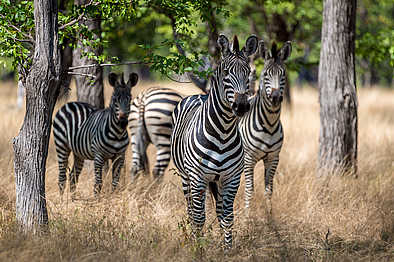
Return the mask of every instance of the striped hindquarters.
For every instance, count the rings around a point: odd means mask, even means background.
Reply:
[[[170,139],[172,131],[172,124],[171,115],[175,107],[182,97],[179,93],[169,88],[153,87],[141,93],[133,102],[131,106],[131,112],[129,118],[129,124],[132,146],[132,175],[136,175],[140,171],[148,171],[148,163],[146,154],[146,150],[149,143],[153,143],[157,149],[156,158],[156,163],[153,172],[155,177],[163,174],[170,161]]]

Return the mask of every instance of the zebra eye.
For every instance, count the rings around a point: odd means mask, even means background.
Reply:
[[[223,71],[225,76],[229,75],[229,70],[228,69],[224,69]]]

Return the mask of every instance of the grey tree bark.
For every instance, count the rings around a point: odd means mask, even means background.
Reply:
[[[104,108],[103,78],[103,67],[91,67],[89,68],[84,68],[77,71],[79,73],[94,75],[95,79],[93,80],[88,77],[82,76],[75,76],[76,81],[77,93],[77,100],[79,101],[88,103],[98,108]],[[83,46],[82,42],[79,38],[77,45],[73,52],[73,66],[93,64],[97,63],[95,59],[90,59],[86,56],[83,55],[87,53],[92,53],[96,56],[102,55],[102,48],[94,48],[90,46]],[[99,35],[96,34],[101,31],[100,22],[99,17],[88,17],[80,23],[87,26],[89,30],[94,32],[94,39],[98,39]],[[88,4],[91,0],[75,0],[75,5],[81,5]]]
[[[358,121],[357,110],[358,104],[356,90],[355,65],[355,31],[356,9],[356,0],[324,0],[323,5],[323,15],[322,38],[319,69],[319,80],[320,124],[319,149],[319,174],[331,174],[335,172],[357,175],[357,153]]]
[[[34,10],[36,42],[32,64],[30,69],[26,76],[23,84],[26,91],[26,112],[23,124],[18,135],[13,139],[13,147],[15,156],[14,161],[15,182],[16,192],[16,219],[21,225],[23,230],[35,233],[39,232],[46,227],[48,220],[48,215],[46,206],[45,189],[45,175],[52,116],[53,111],[60,89],[59,83],[61,66],[60,55],[58,48],[58,18],[57,16],[58,8],[56,0],[34,0]]]

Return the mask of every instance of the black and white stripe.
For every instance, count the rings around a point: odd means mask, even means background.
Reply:
[[[282,99],[287,77],[284,62],[291,54],[291,43],[288,42],[278,51],[275,42],[270,51],[265,48],[263,41],[259,41],[259,47],[261,56],[265,59],[264,67],[260,77],[259,89],[257,93],[251,100],[251,110],[239,121],[239,127],[243,142],[245,151],[245,207],[249,207],[254,188],[254,168],[258,161],[263,160],[265,171],[265,192],[270,199],[273,189],[273,180],[279,161],[279,156],[283,141],[283,130],[280,119],[281,105]]]
[[[233,204],[239,185],[244,165],[244,152],[241,139],[237,125],[237,119],[249,109],[248,96],[250,67],[248,63],[248,57],[257,51],[257,37],[253,36],[249,37],[244,48],[240,52],[237,37],[234,38],[232,51],[228,40],[225,36],[221,35],[218,40],[222,55],[214,74],[210,80],[211,89],[208,95],[197,95],[188,97],[180,101],[173,114],[174,128],[171,138],[171,152],[175,165],[181,174],[183,190],[187,203],[189,217],[193,223],[193,231],[199,235],[205,221],[205,203],[206,191],[208,184],[216,200],[216,212],[221,226],[225,232],[225,247],[232,247]]]
[[[68,159],[71,152],[74,154],[74,164],[70,174],[70,191],[74,192],[85,159],[94,160],[95,177],[94,194],[101,192],[102,182],[102,169],[106,160],[112,159],[112,189],[114,190],[118,184],[120,171],[124,164],[125,152],[129,143],[127,128],[131,96],[131,88],[136,85],[138,79],[138,75],[134,73],[130,74],[129,80],[126,85],[122,77],[119,83],[116,74],[112,73],[109,76],[109,82],[114,88],[110,104],[106,109],[98,110],[86,103],[76,102],[71,102],[64,105],[57,113],[53,122],[53,131],[59,166],[59,185],[60,193],[63,194],[66,180],[66,170],[68,166]]]
[[[170,139],[172,131],[172,121],[171,116],[176,106],[183,97],[177,92],[169,88],[153,87],[140,93],[133,101],[130,108],[129,123],[132,152],[132,161],[131,176],[133,180],[141,173],[145,173],[149,171],[148,161],[146,153],[146,149],[150,143],[154,144],[157,150],[156,155],[156,162],[152,172],[155,178],[162,176],[170,161]]]

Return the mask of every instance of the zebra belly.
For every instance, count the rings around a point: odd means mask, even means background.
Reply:
[[[124,140],[111,140],[107,141],[110,146],[98,144],[93,145],[93,150],[94,154],[101,154],[102,157],[106,159],[113,159],[111,158],[118,156],[116,155],[122,154],[126,151],[129,144],[129,140],[127,136]]]

